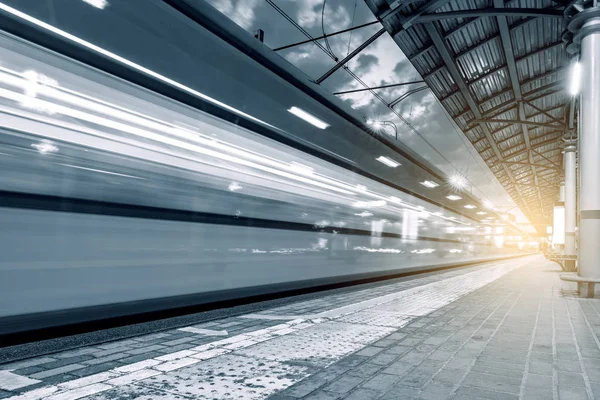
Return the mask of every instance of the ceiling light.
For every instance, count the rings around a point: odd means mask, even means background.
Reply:
[[[390,167],[395,168],[401,165],[401,164],[387,157],[381,156],[376,159],[376,160]]]
[[[420,182],[420,184],[426,187],[430,188],[434,188],[440,185],[435,182],[427,180],[424,181]]]
[[[581,65],[578,61],[572,65],[571,70],[570,83],[569,90],[570,94],[574,96],[578,95],[580,91],[581,75]]]
[[[462,189],[467,187],[468,181],[463,176],[456,174],[449,177],[449,184],[453,187],[457,189]]]
[[[297,107],[292,107],[287,110],[291,113],[320,129],[325,129],[330,126],[330,125],[316,117],[301,109]]]
[[[454,201],[461,200],[462,198],[462,197],[455,195],[448,195],[450,196],[446,196],[446,198],[452,201]]]
[[[471,209],[475,209],[476,207],[475,205],[469,204],[467,205],[465,205],[464,208]]]
[[[369,212],[365,211],[360,213],[356,213],[353,215],[363,217],[368,217],[373,216],[373,214]]]
[[[106,0],[83,0],[84,2],[89,4],[90,5],[100,9],[104,9],[108,4],[108,1]]]
[[[242,186],[238,184],[240,183],[234,182],[233,182],[229,184],[228,188],[229,190],[234,192],[242,189]]]
[[[479,215],[486,215],[487,213],[488,212],[480,211],[476,213]]]

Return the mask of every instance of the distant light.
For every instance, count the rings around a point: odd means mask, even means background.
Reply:
[[[484,200],[483,203],[484,207],[488,209],[493,210],[495,208],[493,203],[492,202],[488,200]]]
[[[574,96],[578,95],[580,91],[581,81],[581,65],[578,61],[577,63],[573,64],[571,68],[570,85],[569,90],[570,94]]]
[[[487,212],[481,211],[477,212],[478,215],[487,215]]]
[[[43,140],[39,143],[35,143],[31,145],[31,147],[36,149],[41,154],[53,153],[58,151],[58,147],[51,142],[47,140]]]
[[[463,176],[456,174],[449,177],[449,184],[453,187],[457,189],[461,189],[466,188],[468,183],[466,179]]]
[[[331,125],[326,123],[318,118],[299,108],[294,106],[287,110],[291,113],[320,129],[325,129]]]
[[[353,215],[363,217],[368,217],[373,216],[373,213],[367,212],[365,211],[360,213],[356,213]]]
[[[475,205],[469,204],[467,205],[465,205],[464,208],[471,209],[475,209],[476,207]]]
[[[426,187],[430,188],[434,188],[439,186],[440,185],[435,182],[426,180],[421,182],[420,183],[420,184]]]
[[[106,0],[81,0],[88,4],[95,7],[100,9],[104,9],[108,4],[108,1]]]
[[[450,196],[446,196],[446,198],[452,201],[454,201],[461,200],[462,198],[462,197],[455,195],[448,195]]]
[[[376,160],[390,167],[395,168],[401,165],[401,164],[387,157],[381,156],[376,159]]]
[[[435,212],[433,213],[432,214],[432,215],[439,216],[443,216],[443,213],[441,212]]]
[[[234,182],[233,182],[229,184],[228,188],[229,190],[234,192],[242,189],[242,186],[238,184],[240,183]]]

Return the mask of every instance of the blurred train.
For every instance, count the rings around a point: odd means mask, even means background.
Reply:
[[[145,1],[144,17],[132,20],[131,2],[115,2],[101,11],[80,0],[65,1],[21,0],[0,2],[0,166],[0,335],[109,317],[229,299],[419,269],[517,255],[529,250],[494,242],[486,229],[496,224],[495,235],[518,235],[492,216],[486,222],[465,204],[476,201],[464,193],[462,201],[447,201],[448,190],[433,167],[364,132],[357,124],[314,98],[279,77],[160,0]],[[169,33],[152,31],[152,20],[173,21]],[[194,38],[192,50],[172,47],[188,45],[181,37]],[[427,179],[437,187],[422,186]]]

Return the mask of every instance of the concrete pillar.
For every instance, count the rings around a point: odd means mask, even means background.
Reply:
[[[579,156],[580,182],[580,206],[579,247],[579,275],[586,278],[600,278],[600,111],[600,17],[595,12],[592,17],[584,21],[580,30],[581,40],[580,51],[581,73],[581,83],[580,106],[581,111],[580,130],[580,152]]]
[[[576,255],[576,238],[575,234],[576,220],[576,141],[567,141],[564,152],[564,161],[565,191],[564,195],[565,213],[565,255]],[[575,261],[565,261],[565,266],[567,271],[575,271]]]

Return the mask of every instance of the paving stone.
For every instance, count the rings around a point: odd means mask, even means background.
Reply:
[[[64,374],[80,369],[85,368],[85,365],[81,364],[71,364],[52,369],[43,371],[32,375],[29,377],[36,379],[42,379],[50,377],[55,375]]]
[[[343,394],[348,392],[360,384],[365,379],[360,377],[351,375],[345,375],[333,382],[323,388],[325,391],[338,393]]]
[[[56,361],[56,359],[51,357],[41,357],[37,358],[29,359],[13,362],[1,365],[0,368],[7,370],[15,370],[35,366],[42,365],[51,362]]]
[[[381,373],[376,375],[372,378],[361,385],[361,388],[369,389],[381,392],[384,392],[390,387],[397,382],[399,378],[395,375],[385,374],[386,373]]]
[[[313,393],[305,397],[304,400],[334,400],[342,398],[343,396],[339,394],[330,392],[327,392],[319,390],[319,391]]]
[[[127,358],[131,355],[127,353],[115,353],[117,354],[113,354],[103,357],[90,359],[90,360],[83,361],[82,364],[89,365],[87,366],[103,364],[109,362]]]
[[[526,387],[523,394],[522,400],[536,400],[553,399],[553,390],[546,388],[536,388]]]
[[[381,394],[382,393],[378,391],[361,388],[359,388],[343,398],[346,400],[374,400],[378,398]],[[271,400],[270,397],[269,400]]]
[[[538,389],[545,389],[552,388],[553,384],[553,376],[549,375],[528,374],[525,384],[527,388]]]
[[[371,377],[376,373],[382,369],[382,366],[373,364],[367,362],[353,368],[346,372],[346,374],[359,376],[365,378]]]
[[[558,393],[559,391],[559,396],[561,400],[588,400],[588,396],[585,388],[565,386],[561,386],[559,383]]]
[[[153,352],[144,353],[134,356],[127,357],[119,359],[119,362],[125,364],[130,364],[145,360],[152,358],[158,357],[163,355],[165,354],[160,352],[157,351]]]
[[[98,364],[79,369],[73,371],[72,374],[78,377],[82,377],[101,372],[107,371],[114,368],[121,366],[123,364],[116,362],[108,362],[103,364]]]
[[[585,387],[584,379],[582,374],[572,373],[562,371],[558,371],[558,380],[559,386],[568,386]]]
[[[365,356],[373,356],[382,351],[384,349],[380,347],[375,347],[369,346],[364,348],[355,354]]]
[[[127,353],[131,355],[135,355],[156,351],[165,348],[165,346],[159,345],[152,345],[150,346],[144,347],[131,350],[130,349]]]
[[[420,391],[418,395],[420,399],[427,400],[444,400],[449,398],[449,396],[453,390],[455,384],[440,382],[433,382]]]
[[[321,378],[317,376],[311,376],[294,385],[281,393],[296,398],[302,398],[315,391],[329,382],[325,379]]]
[[[478,387],[466,386],[460,385],[456,392],[456,396],[469,396],[473,398],[481,399],[498,400],[515,400],[519,399],[519,395],[517,394],[495,391],[485,389]]]

